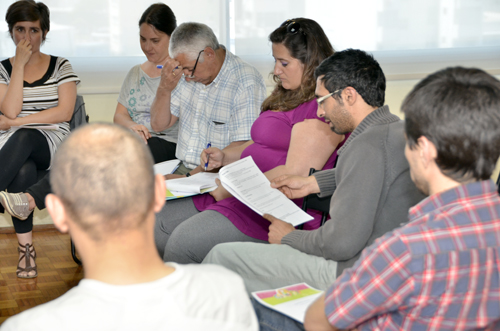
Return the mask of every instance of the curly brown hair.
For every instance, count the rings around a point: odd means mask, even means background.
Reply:
[[[316,82],[314,78],[314,70],[322,61],[333,54],[334,50],[326,35],[320,25],[313,20],[305,18],[294,18],[285,22],[270,34],[269,39],[272,43],[283,44],[290,53],[292,57],[297,59],[304,65],[304,69],[300,88],[293,90],[288,90],[283,87],[278,76],[273,75],[273,79],[277,84],[270,96],[265,99],[261,107],[262,112],[269,110],[288,111],[294,109],[303,103],[312,100],[315,96],[315,92]],[[291,26],[297,29],[290,29]]]

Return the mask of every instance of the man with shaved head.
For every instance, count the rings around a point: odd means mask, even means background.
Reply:
[[[63,232],[69,232],[81,256],[86,275],[80,284],[56,300],[31,309],[9,319],[2,326],[1,330],[108,330],[113,329],[128,330],[151,329],[188,330],[258,330],[257,322],[240,277],[219,266],[180,265],[162,262],[154,244],[153,233],[155,213],[162,209],[165,202],[165,184],[161,175],[154,176],[152,158],[148,149],[132,132],[111,124],[91,124],[77,130],[62,144],[56,154],[50,178],[54,193],[47,196],[46,205],[56,227]]]

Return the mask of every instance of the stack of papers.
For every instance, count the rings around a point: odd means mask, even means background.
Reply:
[[[167,192],[167,200],[196,195],[201,194],[215,190],[217,186],[215,179],[219,177],[219,174],[215,173],[203,172],[188,177],[166,180]]]
[[[309,306],[322,295],[325,291],[318,290],[304,283],[301,283],[277,289],[271,290],[252,292],[252,296],[261,304],[267,307],[277,311],[302,323],[304,323],[305,314]]]
[[[270,182],[267,178],[256,165],[251,156],[245,158],[230,164],[220,169],[219,173],[222,184],[226,190],[243,203],[260,215],[269,214],[294,226],[304,223],[314,218],[306,213],[277,189],[271,187]]]

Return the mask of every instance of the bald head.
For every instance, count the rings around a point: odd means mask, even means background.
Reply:
[[[56,153],[50,176],[51,183],[54,194],[60,198],[70,218],[95,240],[99,240],[104,236],[140,227],[153,208],[154,196],[154,182],[153,161],[150,153],[146,146],[131,132],[113,124],[89,124],[75,131],[62,144]]]

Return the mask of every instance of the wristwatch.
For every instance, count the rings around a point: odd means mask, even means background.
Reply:
[[[186,177],[190,177],[191,175],[189,171],[187,174],[186,172]]]

